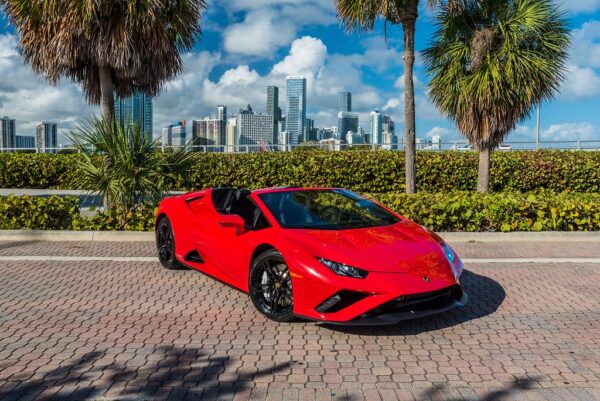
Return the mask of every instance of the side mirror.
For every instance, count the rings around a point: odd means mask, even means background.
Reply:
[[[241,216],[233,214],[228,215],[220,215],[218,221],[220,226],[224,228],[236,228],[236,235],[241,235],[245,230],[245,222]]]

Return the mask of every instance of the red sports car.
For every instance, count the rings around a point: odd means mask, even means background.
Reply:
[[[402,320],[435,314],[465,304],[467,297],[458,281],[463,268],[459,257],[440,237],[423,227],[366,198],[348,190],[333,188],[303,188],[287,187],[256,190],[225,188],[208,189],[164,199],[159,206],[156,221],[156,241],[159,259],[164,267],[174,269],[183,265],[196,269],[247,293],[258,310],[269,318],[278,321],[289,321],[297,317],[338,324],[394,324]]]

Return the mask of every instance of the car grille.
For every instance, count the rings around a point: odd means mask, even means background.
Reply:
[[[385,303],[360,316],[360,318],[373,317],[384,314],[406,312],[411,313],[421,311],[443,308],[461,299],[463,292],[460,286],[456,285],[436,291],[402,296]]]

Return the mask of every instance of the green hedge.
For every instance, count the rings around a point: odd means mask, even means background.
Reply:
[[[331,152],[316,151],[237,154],[197,153],[197,166],[179,180],[174,190],[187,190],[224,185],[253,188],[288,185],[345,187],[360,192],[380,193],[404,191],[404,156],[402,152],[379,151]],[[491,182],[491,191],[515,191],[526,192],[544,188],[559,192],[567,190],[578,192],[600,192],[600,152],[572,151],[512,151],[514,152],[494,152]],[[73,177],[78,173],[74,166],[77,155],[25,154],[0,153],[0,188],[47,188],[72,189]],[[418,152],[417,157],[418,186],[420,191],[437,192],[457,190],[472,191],[476,189],[478,156],[475,152]]]
[[[409,197],[400,193],[370,194],[371,197],[404,215],[436,231],[600,231],[600,194],[582,193],[556,193],[549,191],[538,191],[530,193],[509,192],[485,195],[470,192],[422,193]],[[90,217],[80,217],[77,198],[62,198],[0,197],[0,229],[35,229],[114,230],[118,228],[120,223],[115,211]],[[129,214],[125,229],[132,231],[147,231],[153,229],[154,208],[149,207]]]
[[[17,196],[10,196],[6,197],[0,197],[0,229],[44,229],[65,230],[72,229],[74,220],[79,218],[79,199],[74,197],[68,197],[62,198],[53,196],[47,198],[41,197]]]
[[[600,194],[586,193],[557,193],[543,190],[529,193],[506,192],[483,195],[471,192],[419,193],[410,197],[404,194],[372,194],[371,197],[401,214],[414,220],[436,231],[467,231],[471,232],[490,231],[600,231]]]

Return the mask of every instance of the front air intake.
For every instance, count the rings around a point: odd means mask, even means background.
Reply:
[[[314,309],[320,313],[335,313],[360,301],[367,297],[369,294],[358,292],[344,290],[337,293],[324,301],[318,306]]]

